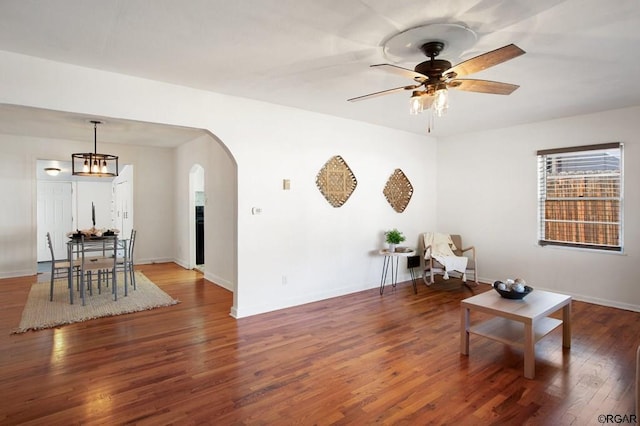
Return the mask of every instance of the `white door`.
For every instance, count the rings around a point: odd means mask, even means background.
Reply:
[[[131,210],[132,198],[129,181],[122,181],[114,184],[114,194],[115,208],[114,227],[120,230],[120,236],[123,238],[129,238],[133,225],[133,218],[131,214]]]
[[[51,235],[55,258],[67,258],[66,233],[73,231],[72,202],[72,182],[55,182],[39,181],[37,189],[37,228],[38,232],[37,237],[38,250],[37,257],[37,261],[51,261],[51,255],[47,244],[46,237],[48,231]]]

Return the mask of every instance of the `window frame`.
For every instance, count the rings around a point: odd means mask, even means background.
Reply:
[[[537,185],[538,208],[537,223],[537,245],[542,246],[552,246],[585,249],[589,251],[601,251],[623,253],[624,249],[624,156],[623,143],[619,142],[541,150],[537,151],[538,180]],[[549,239],[546,223],[550,221],[546,216],[547,205],[550,200],[547,196],[548,187],[547,183],[550,175],[548,171],[548,162],[557,160],[563,156],[574,154],[578,157],[583,156],[589,151],[612,151],[617,149],[619,156],[619,166],[615,170],[618,174],[618,197],[598,197],[584,198],[589,201],[609,201],[614,200],[618,202],[617,222],[604,222],[600,220],[585,220],[581,221],[573,219],[566,220],[566,222],[588,224],[601,224],[616,225],[618,234],[618,245],[612,245],[605,242],[600,244],[583,241],[564,241]],[[575,201],[577,197],[555,197],[552,201]],[[602,173],[598,176],[604,176],[608,173]],[[616,175],[615,172],[608,175]],[[559,222],[556,218],[553,222]]]

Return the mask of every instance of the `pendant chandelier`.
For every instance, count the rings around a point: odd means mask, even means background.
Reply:
[[[72,175],[79,176],[102,177],[113,177],[118,176],[118,156],[107,154],[101,154],[97,153],[97,125],[102,122],[93,120],[89,122],[94,123],[94,153],[76,153],[72,154]]]

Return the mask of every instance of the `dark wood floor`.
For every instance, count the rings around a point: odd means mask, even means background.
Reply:
[[[598,424],[598,414],[632,414],[633,408],[634,353],[640,341],[640,314],[574,301],[572,349],[562,349],[561,330],[556,330],[536,345],[536,379],[524,379],[522,351],[478,337],[472,337],[469,357],[459,355],[460,300],[471,295],[471,290],[449,285],[419,286],[417,296],[407,282],[380,296],[377,289],[239,320],[229,317],[233,294],[203,280],[202,275],[171,264],[143,265],[139,269],[181,303],[175,306],[12,336],[9,331],[17,325],[33,277],[0,280],[0,424],[289,424],[522,424],[575,425]],[[490,286],[481,285],[479,291],[486,291]]]

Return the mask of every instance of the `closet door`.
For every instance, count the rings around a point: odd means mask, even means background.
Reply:
[[[120,238],[130,238],[131,232],[134,226],[133,203],[133,166],[127,165],[122,168],[119,175],[112,182],[112,228],[120,229]]]
[[[62,259],[67,257],[66,234],[73,231],[72,200],[72,182],[57,182],[39,181],[37,189],[37,227],[38,231],[37,240],[38,247],[37,256],[37,261],[51,261],[51,255],[47,245],[46,236],[47,231],[51,234],[55,257]]]
[[[115,220],[114,227],[120,230],[120,234],[123,238],[127,238],[130,236],[133,225],[133,218],[131,214],[132,201],[131,190],[129,181],[123,181],[115,183],[114,197],[115,201]]]

